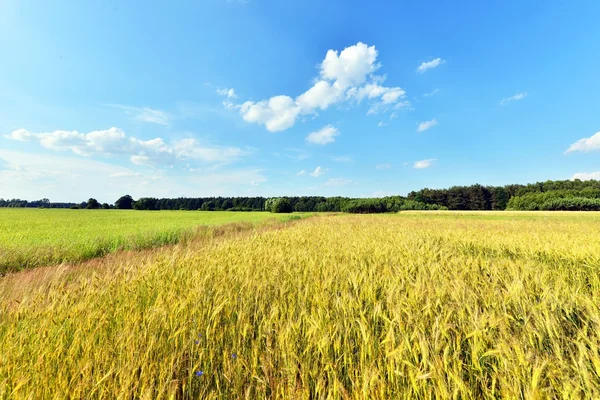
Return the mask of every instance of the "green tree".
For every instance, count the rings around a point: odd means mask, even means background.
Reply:
[[[120,209],[133,209],[133,206],[134,200],[130,195],[126,195],[121,197],[115,202],[115,208]]]
[[[95,199],[94,198],[90,198],[87,203],[86,208],[87,209],[97,209],[101,208],[101,204]]]
[[[293,210],[292,204],[290,202],[287,198],[277,198],[272,201],[271,212],[276,213],[291,213]]]

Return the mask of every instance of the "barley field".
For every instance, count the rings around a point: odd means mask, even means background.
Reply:
[[[99,210],[32,209],[0,208],[0,274],[2,273],[64,262],[76,262],[102,256],[120,250],[129,250],[149,248],[169,244],[173,244],[194,236],[197,226],[210,226],[236,222],[256,223],[276,218],[283,219],[288,217],[261,212],[209,212],[169,211]]]
[[[0,398],[31,399],[231,399],[283,398],[298,399],[385,399],[600,398],[600,213],[493,213],[419,212],[388,215],[332,215],[230,231],[209,240],[190,241],[152,251],[127,253],[66,274],[64,270],[42,283],[28,278],[30,270],[0,279]],[[16,283],[21,282],[21,291],[1,290]]]

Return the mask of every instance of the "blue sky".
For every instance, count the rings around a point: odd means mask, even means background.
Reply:
[[[406,193],[423,188],[477,183],[495,185],[577,177],[600,179],[600,23],[600,2],[593,1],[442,2],[207,0],[201,2],[39,1],[0,1],[0,197],[36,199],[46,196],[54,201],[81,201],[91,197],[111,203],[127,192],[135,197],[312,195],[375,196]]]

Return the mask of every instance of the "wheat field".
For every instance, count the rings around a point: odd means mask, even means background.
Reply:
[[[33,209],[11,208],[0,208],[0,274],[10,272],[66,262],[79,262],[123,250],[143,249],[185,241],[195,235],[199,227],[213,226],[236,222],[259,223],[274,219],[287,219],[285,215],[278,215],[262,212],[215,212],[106,210]]]
[[[227,231],[208,240],[191,241],[153,251],[130,253],[40,282],[26,278],[27,273],[10,275],[0,282],[1,301],[0,342],[0,397],[20,399],[70,398],[75,399],[197,399],[247,398],[335,399],[442,398],[466,399],[517,398],[600,398],[600,215],[593,213],[426,213],[385,215],[333,215]],[[14,293],[1,287],[20,281],[27,289]]]

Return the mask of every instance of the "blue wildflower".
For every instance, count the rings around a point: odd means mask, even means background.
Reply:
[[[195,342],[196,345],[200,343],[199,342],[197,339]]]
[[[199,377],[203,375],[205,373],[202,371],[198,371],[194,374]]]
[[[237,354],[235,353],[233,353],[232,356],[233,359],[236,359],[237,358]]]

